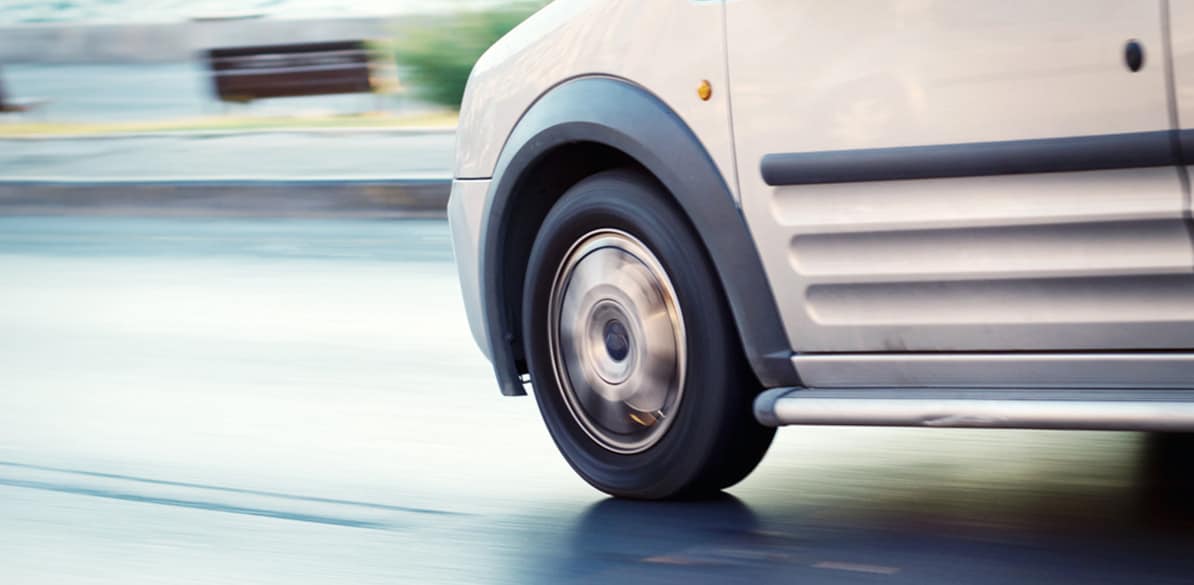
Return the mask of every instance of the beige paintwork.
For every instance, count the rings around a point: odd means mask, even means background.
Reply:
[[[555,0],[491,48],[478,62],[471,75],[461,112],[456,165],[456,177],[491,177],[506,139],[516,122],[534,101],[552,87],[573,77],[601,75],[623,78],[648,89],[677,113],[699,138],[727,180],[732,183],[734,171],[726,78],[722,3],[717,1],[669,0]],[[713,86],[712,100],[701,101],[697,90],[704,79]]]
[[[1194,0],[1167,0],[1169,5],[1174,79],[1174,89],[1176,122],[1183,130],[1194,131]],[[1192,198],[1188,183],[1185,204],[1185,213],[1188,221],[1191,217]],[[1194,152],[1184,152],[1188,161],[1194,156]],[[1194,167],[1187,167],[1187,176],[1194,171]]]
[[[729,62],[742,206],[757,243],[793,348],[801,352],[1128,350],[1194,348],[1194,251],[1185,222],[1186,198],[1177,168],[775,187],[764,184],[758,167],[765,154],[1099,135],[1169,129],[1160,3],[1129,0],[918,0],[803,2],[788,0],[740,0],[727,3]],[[1133,37],[1145,46],[1150,61],[1134,74],[1124,64],[1123,47]]]

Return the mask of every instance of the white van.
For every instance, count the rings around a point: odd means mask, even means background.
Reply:
[[[560,451],[584,479],[609,494],[639,498],[691,496],[718,490],[743,479],[763,457],[777,425],[804,424],[1194,431],[1194,250],[1189,169],[1193,154],[1194,92],[1194,0],[1037,0],[920,2],[861,0],[555,0],[495,45],[475,66],[464,100],[449,216],[472,333],[494,366],[502,393],[519,396],[529,384]]]

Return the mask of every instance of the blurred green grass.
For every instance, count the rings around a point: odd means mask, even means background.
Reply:
[[[451,108],[459,108],[470,72],[478,59],[491,45],[532,14],[547,4],[548,0],[531,0],[511,3],[499,8],[462,12],[446,19],[438,26],[406,31],[392,41],[378,45],[377,49],[394,55],[397,61],[404,69],[404,85],[411,87],[417,96],[429,102]]]

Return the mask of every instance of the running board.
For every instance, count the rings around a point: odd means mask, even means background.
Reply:
[[[1194,431],[1194,389],[1154,390],[1084,389],[1011,390],[991,389],[817,389],[779,388],[763,392],[754,402],[755,417],[765,426],[802,425],[833,425],[984,428],[1167,431]]]

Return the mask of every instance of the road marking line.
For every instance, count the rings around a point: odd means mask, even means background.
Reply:
[[[901,570],[896,567],[860,564],[843,562],[822,561],[812,565],[813,568],[873,574],[892,575],[897,573]]]

